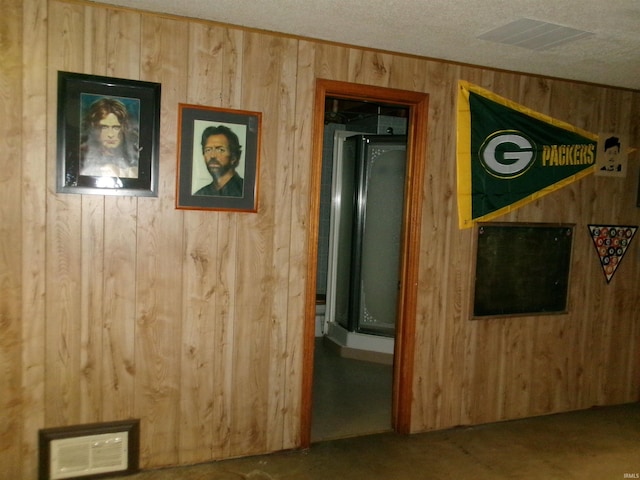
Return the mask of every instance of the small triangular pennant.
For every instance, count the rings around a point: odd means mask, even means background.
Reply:
[[[622,260],[638,227],[634,226],[593,225],[592,225],[588,225],[592,240],[600,261],[607,283],[609,283]]]

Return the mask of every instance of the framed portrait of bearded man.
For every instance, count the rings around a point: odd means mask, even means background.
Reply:
[[[58,193],[147,196],[157,196],[159,152],[160,102],[161,86],[157,83],[65,72],[58,72],[57,187]]]
[[[178,161],[178,176],[176,188],[176,209],[214,210],[255,213],[258,209],[258,194],[261,112],[228,109],[197,105],[179,104]]]

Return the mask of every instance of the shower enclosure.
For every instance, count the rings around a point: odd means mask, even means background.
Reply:
[[[334,188],[332,206],[327,295],[327,321],[340,325],[348,332],[393,337],[395,333],[404,196],[406,157],[406,137],[397,135],[353,135],[341,142],[341,154],[334,163]]]

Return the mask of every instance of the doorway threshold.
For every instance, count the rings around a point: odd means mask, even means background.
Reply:
[[[327,348],[332,350],[343,358],[347,358],[389,365],[393,364],[394,337],[386,337],[349,332],[338,324],[329,323],[329,333],[324,336],[323,342]]]

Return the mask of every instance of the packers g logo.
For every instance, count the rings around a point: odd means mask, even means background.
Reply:
[[[520,132],[513,130],[497,131],[486,138],[479,150],[479,157],[482,165],[490,174],[500,178],[506,179],[515,177],[520,175],[533,165],[535,158],[535,144]]]

